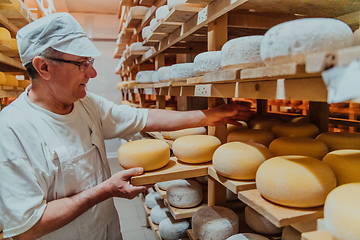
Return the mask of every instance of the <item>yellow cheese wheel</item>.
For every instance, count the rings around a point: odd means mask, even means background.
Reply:
[[[143,167],[145,171],[149,171],[153,170],[158,169],[165,166],[169,162],[170,158],[170,150],[168,144],[163,141],[154,139],[143,139],[145,140],[140,140],[128,142],[122,145],[118,150],[118,160],[120,164],[123,168],[127,169],[135,167]]]
[[[326,163],[314,158],[303,156],[282,156],[272,158],[264,162],[259,168],[256,175],[256,184],[257,188],[263,197],[271,201],[285,206],[296,207],[313,207],[323,205],[326,197],[329,192],[336,187],[336,179],[334,174],[330,167]]]
[[[18,51],[17,40],[14,38],[12,38],[11,41],[11,45],[12,49]]]
[[[227,142],[232,142],[236,141],[243,142],[254,142],[262,144],[266,146],[270,146],[269,145],[274,138],[274,136],[270,131],[255,129],[239,129],[241,130],[237,130],[230,133],[227,138]]]
[[[273,118],[267,117],[269,118],[261,117],[257,117],[250,121],[248,125],[249,125],[249,128],[255,129],[266,130],[271,131],[272,127],[278,124],[282,123],[281,119]]]
[[[205,127],[197,127],[195,128],[190,128],[174,131],[169,132],[170,139],[175,140],[178,138],[185,136],[192,135],[202,135],[206,134],[206,130]]]
[[[0,72],[0,86],[2,86],[6,85],[6,77],[4,73],[2,72]]]
[[[172,149],[175,156],[181,161],[188,163],[202,163],[211,161],[213,155],[215,151],[221,144],[220,140],[214,136],[206,135],[192,135],[188,136],[181,137],[175,140],[172,145]]]
[[[278,124],[273,127],[271,131],[275,136],[276,138],[281,137],[307,137],[314,138],[319,134],[319,130],[317,126],[313,124],[309,123],[299,122],[289,122],[291,123],[286,123]]]
[[[291,155],[300,155],[312,157],[316,158],[320,160],[329,152],[327,147],[322,141],[316,140],[312,138],[294,137],[283,137],[275,139],[271,142],[269,146],[269,150],[276,156]]]
[[[25,88],[31,84],[30,80],[20,80],[18,81],[19,87]]]
[[[246,180],[255,179],[256,172],[260,165],[267,159],[272,157],[272,155],[268,149],[263,145],[259,144],[249,144],[241,142],[231,142],[221,145],[215,152],[213,156],[213,166],[219,174],[228,178],[239,180]]]
[[[248,126],[246,122],[242,121],[238,121],[239,124],[242,124],[240,125],[227,124],[227,130],[228,134],[231,132],[241,129],[247,128]]]
[[[328,230],[331,234],[336,240],[351,240],[360,239],[360,206],[359,202],[360,196],[360,183],[348,183],[340,186],[336,188],[328,194],[325,204],[324,209],[324,217],[325,225]]]
[[[1,6],[2,10],[12,10],[21,11],[22,7],[22,6],[19,0],[11,0],[11,3],[7,4],[2,4]]]
[[[323,158],[323,162],[327,163],[331,168],[334,172],[337,180],[337,184],[340,185],[347,183],[360,182],[360,150],[355,150],[346,149],[340,150],[333,151],[329,153]]]
[[[330,152],[331,151],[343,149],[356,149],[360,150],[360,134],[358,133],[335,132],[334,132],[326,132],[319,135],[315,138],[323,142],[328,146]]]
[[[10,30],[5,29],[7,28],[0,27],[0,42],[4,43],[11,44],[11,35],[9,31]]]
[[[5,73],[6,81],[6,86],[9,86],[18,87],[19,85],[18,81],[14,75],[6,74]]]

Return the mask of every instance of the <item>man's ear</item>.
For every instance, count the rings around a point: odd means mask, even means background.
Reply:
[[[50,70],[51,66],[49,65],[49,61],[46,59],[38,56],[33,59],[32,63],[34,67],[42,79],[49,80],[51,76]]]

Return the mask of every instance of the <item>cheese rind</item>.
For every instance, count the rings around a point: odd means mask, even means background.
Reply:
[[[166,191],[166,198],[170,205],[180,208],[190,208],[196,206],[202,201],[203,197],[203,192],[201,184],[195,181],[191,180],[186,180],[186,181],[174,183],[169,186]]]
[[[344,149],[355,149],[360,150],[360,134],[358,133],[335,132],[327,132],[319,134],[316,138],[316,139],[325,143],[329,149],[329,151],[339,150]]]
[[[136,82],[139,83],[152,83],[153,81],[152,82],[152,77],[155,72],[156,71],[139,71],[136,75]]]
[[[153,223],[158,224],[164,219],[169,217],[168,213],[169,214],[170,214],[168,208],[164,206],[157,205],[153,207],[150,212],[150,217]]]
[[[266,130],[271,131],[272,127],[278,124],[282,123],[283,122],[279,119],[275,118],[259,118],[259,117],[251,120],[248,125],[249,127],[249,128],[253,129]]]
[[[174,131],[169,132],[169,135],[170,139],[175,140],[179,138],[184,136],[195,135],[205,135],[206,133],[206,128],[204,127],[199,127],[195,128],[191,128]]]
[[[220,70],[221,70],[221,51],[210,51],[208,52],[204,52],[197,55],[194,59],[194,69],[197,73],[199,75],[204,75],[204,73],[209,72]]]
[[[282,232],[282,228],[277,227],[263,216],[250,207],[248,205],[245,209],[245,221],[248,226],[255,231],[262,234],[278,234]]]
[[[162,239],[167,240],[176,240],[184,238],[188,237],[187,236],[187,230],[190,226],[189,222],[185,219],[176,220],[171,217],[172,218],[166,218],[161,221],[159,225],[159,232]]]
[[[269,131],[256,129],[241,129],[230,132],[227,138],[227,142],[233,142],[237,141],[242,142],[253,142],[262,144],[266,146],[270,146],[268,145],[273,141],[274,137],[273,133]]]
[[[286,123],[278,124],[273,127],[271,131],[275,136],[276,138],[283,137],[303,137],[314,138],[319,134],[319,130],[317,126],[313,124],[309,123],[297,122],[289,122],[291,123]]]
[[[194,69],[194,63],[181,63],[177,64],[171,65],[169,75],[171,80],[174,81],[181,79],[181,80],[187,78],[196,77],[197,75],[196,71]]]
[[[163,205],[163,200],[162,200],[160,195],[156,192],[152,192],[148,194],[145,197],[145,205],[150,209],[151,209],[158,205]]]

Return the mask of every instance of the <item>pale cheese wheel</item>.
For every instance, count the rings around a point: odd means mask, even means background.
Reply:
[[[269,146],[269,150],[276,156],[293,155],[300,155],[312,157],[316,158],[320,160],[329,152],[328,147],[322,142],[318,140],[312,138],[294,137],[281,137],[272,141]]]
[[[327,163],[331,168],[334,172],[337,180],[337,184],[339,185],[356,182],[360,182],[360,150],[344,149],[346,150],[336,150],[329,153],[323,158],[323,162]]]
[[[147,26],[143,28],[142,31],[142,37],[143,39],[147,39],[152,33],[152,28],[149,26]]]
[[[238,233],[239,229],[239,221],[238,217],[235,212],[230,209],[224,207],[218,206],[207,206],[201,208],[195,212],[192,216],[192,229],[194,237],[199,240],[207,240],[209,239],[224,240],[233,235]]]
[[[31,84],[30,80],[18,80],[19,87],[25,88]]]
[[[139,71],[136,75],[136,82],[139,83],[152,83],[152,75],[156,72],[154,71]]]
[[[252,144],[240,142],[231,142],[222,145],[217,149],[213,155],[213,166],[217,172],[219,174],[228,178],[239,180],[248,180],[255,179],[256,172],[259,167],[264,161],[273,156],[269,150],[264,146],[260,144]]]
[[[301,240],[301,232],[300,232],[294,228],[289,225],[284,227],[282,233],[281,240]]]
[[[159,20],[160,19],[154,18],[150,21],[149,27],[150,25],[151,30],[154,31],[154,29]]]
[[[186,1],[186,0],[167,0],[167,4],[170,11],[173,7],[179,6],[177,5],[181,5],[187,2]]]
[[[196,181],[192,180],[187,180],[185,181],[171,184],[167,189],[166,192],[166,198],[169,204],[175,207],[180,208],[189,208],[197,206],[202,200],[203,198],[203,192],[201,184]]]
[[[355,149],[360,150],[360,134],[358,133],[335,132],[327,132],[319,134],[316,138],[316,139],[325,143],[329,149],[329,151],[339,150],[344,149]]]
[[[265,237],[257,234],[249,233],[240,233],[235,235],[234,235],[226,239],[227,240],[267,240],[269,239]]]
[[[263,65],[262,61],[260,57],[260,44],[263,36],[248,36],[244,37],[237,38],[230,40],[223,45],[221,51],[221,66],[223,69],[236,68],[240,69],[250,67],[255,67]]]
[[[274,134],[276,138],[281,137],[303,137],[314,138],[319,134],[319,130],[317,126],[313,124],[309,123],[297,122],[298,123],[291,122],[289,123],[284,123],[275,125],[271,130],[273,134]]]
[[[14,75],[9,74],[5,74],[6,79],[6,83],[5,85],[7,86],[18,87],[19,85],[18,81]]]
[[[155,206],[160,205],[162,206],[163,204],[163,200],[162,200],[160,195],[156,192],[150,192],[152,193],[148,193],[145,197],[145,205],[150,209],[154,208]]]
[[[177,240],[188,237],[187,236],[187,229],[189,229],[190,225],[188,221],[186,219],[182,219],[176,220],[171,217],[170,218],[166,218],[161,221],[159,225],[159,233],[162,239],[167,240]]]
[[[159,68],[157,72],[158,72],[158,77],[160,82],[165,82],[170,81],[170,72],[171,66],[166,66]]]
[[[152,76],[152,82],[154,83],[158,83],[159,82],[158,73],[159,72],[155,71]]]
[[[194,164],[199,163],[203,163],[211,161],[214,153],[217,148],[221,145],[221,141],[217,138],[213,136],[207,135],[191,135],[189,136],[184,136],[177,139],[173,142],[172,147],[173,152],[176,157],[181,161],[187,163],[192,163]]]
[[[357,29],[354,33],[354,42],[355,40],[354,44],[356,45],[360,45],[360,29]]]
[[[324,217],[325,225],[328,230],[331,234],[336,240],[351,240],[360,239],[360,214],[359,216],[360,208],[359,200],[360,198],[360,183],[350,183],[339,186],[332,191],[327,196],[324,208]]]
[[[299,19],[286,22],[277,25],[269,29],[264,36],[261,42],[260,53],[262,60],[268,65],[274,65],[292,62],[305,63],[307,53],[339,49],[352,46],[354,44],[352,31],[348,25],[339,20],[327,18],[307,18],[305,19]]]
[[[180,64],[175,64],[171,65],[169,75],[171,80],[174,81],[181,80],[189,78],[196,77],[197,75],[197,74],[194,68],[194,63],[178,63]]]
[[[136,42],[132,43],[129,47],[130,53],[136,51],[145,51],[149,50],[150,47],[148,46],[143,46],[142,42]]]
[[[170,150],[168,144],[163,141],[155,139],[145,139],[143,140],[131,141],[124,144],[119,147],[118,152],[118,160],[121,166],[126,169],[137,167],[142,167],[145,171],[149,171],[161,168],[165,166],[170,160]]]
[[[283,122],[279,119],[275,118],[268,118],[258,117],[253,119],[249,122],[248,127],[252,129],[266,130],[271,131],[272,127],[278,124],[282,123]]]
[[[194,69],[197,73],[199,75],[204,75],[204,73],[220,70],[221,70],[221,51],[211,51],[207,52],[204,52],[197,55],[194,59]]]
[[[163,6],[158,7],[155,13],[155,17],[158,19],[164,19],[169,13],[169,9],[167,5],[163,5]]]
[[[251,207],[247,206],[245,209],[245,221],[248,226],[255,231],[262,234],[270,234],[270,235],[274,234],[278,234],[282,232],[282,228],[277,227],[262,215],[257,212],[253,209]]]
[[[227,138],[227,142],[233,142],[237,141],[242,142],[253,142],[262,144],[266,146],[270,146],[268,145],[273,141],[274,137],[273,133],[269,131],[256,129],[239,129],[241,130],[237,130],[230,133],[229,134]]]
[[[205,135],[206,133],[206,128],[204,127],[197,127],[195,128],[191,128],[174,131],[169,132],[170,139],[175,140],[179,138],[184,136],[195,135]]]
[[[238,121],[239,124],[241,124],[241,125],[227,124],[227,133],[229,134],[230,132],[246,128],[248,128],[248,126],[246,122],[242,121]]]
[[[2,86],[6,85],[6,77],[4,73],[2,72],[0,72],[0,86]]]
[[[172,184],[186,182],[186,180],[182,179],[176,179],[178,180],[174,180],[162,182],[156,183],[157,186],[162,190],[167,190],[168,187]]]
[[[330,167],[326,163],[314,158],[303,156],[282,156],[269,159],[260,166],[256,174],[256,184],[257,188],[263,197],[275,203],[286,206],[295,207],[303,207],[301,208],[320,206],[324,204],[327,194],[336,187],[336,179],[334,174]]]
[[[170,213],[168,208],[164,206],[157,205],[153,207],[150,212],[150,218],[152,222],[156,224],[160,224],[160,223],[163,219],[168,218]]]

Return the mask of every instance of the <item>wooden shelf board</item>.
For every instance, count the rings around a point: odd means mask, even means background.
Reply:
[[[211,3],[211,2],[215,0],[187,0],[186,3],[198,4],[207,5]]]
[[[188,85],[195,84],[205,83],[205,80],[204,76],[200,76],[198,77],[189,78],[188,77],[187,82]]]
[[[152,35],[151,34],[147,40],[148,41],[156,41],[158,42],[162,40],[166,37],[168,36],[168,34],[159,30],[159,32],[153,32]]]
[[[211,166],[211,161],[210,163],[196,164],[188,164],[180,162],[176,157],[171,157],[169,163],[164,167],[160,169],[149,172],[145,172],[145,173],[139,176],[133,176],[131,179],[131,183],[134,185],[140,185],[153,184],[159,182],[180,179],[189,178],[207,175],[208,167]]]
[[[162,240],[162,239],[159,233],[159,225],[153,223],[150,217],[150,215],[147,219],[152,230],[155,234],[155,235],[158,240]]]
[[[0,86],[0,98],[9,97],[17,97],[25,90],[22,88],[15,88],[14,90],[14,87]]]
[[[174,22],[165,22],[165,20],[164,19],[160,19],[156,24],[154,27],[153,31],[153,35],[157,33],[160,34],[158,33],[166,34],[166,36],[165,37],[161,36],[162,37],[163,37],[162,39],[158,39],[156,40],[160,40],[164,39],[168,34],[173,32],[177,29],[182,25],[182,23]],[[153,39],[152,37],[148,38],[151,39],[155,40],[156,34]]]
[[[165,205],[169,210],[169,211],[174,218],[175,219],[177,220],[187,218],[191,218],[194,213],[201,208],[207,206],[207,203],[203,202],[202,202],[197,206],[190,208],[179,208],[172,206],[168,203],[167,199],[164,199],[164,203]]]
[[[187,234],[190,240],[197,240],[197,239],[194,235],[192,229],[188,229],[187,232]]]
[[[240,191],[252,189],[254,189],[256,188],[256,184],[254,180],[245,181],[241,181],[233,180],[226,178],[222,176],[217,173],[213,166],[210,166],[208,169],[208,174],[217,181],[231,191],[236,194]]]
[[[294,208],[281,206],[270,202],[270,201],[265,200],[257,189],[251,189],[253,190],[240,191],[238,194],[238,198],[246,204],[255,210],[266,218],[273,223],[276,227],[281,227],[301,222],[305,222],[317,219],[323,217],[323,207],[307,208]]]
[[[318,230],[316,231],[309,232],[303,233],[301,235],[301,240],[333,240],[335,239],[328,231],[324,230]]]
[[[154,187],[156,192],[160,195],[161,199],[165,199],[166,195],[166,190],[163,190],[159,188],[157,184],[155,184]]]
[[[1,63],[17,68],[19,70],[25,70],[25,68],[26,67],[22,66],[21,62],[14,60],[14,59],[7,56],[1,53],[0,54],[0,63]]]
[[[127,22],[126,20],[126,28],[136,28],[141,22],[144,16],[131,16]]]
[[[173,145],[174,140],[169,139],[165,139],[161,133],[159,132],[147,132],[147,134],[156,139],[158,139],[164,141],[168,144],[171,149],[172,147],[172,143]]]
[[[194,4],[186,3],[174,7],[171,9],[169,13],[164,20],[166,21],[164,22],[175,22],[184,23],[186,22],[194,16],[204,8],[206,4],[205,5],[201,4]]]

